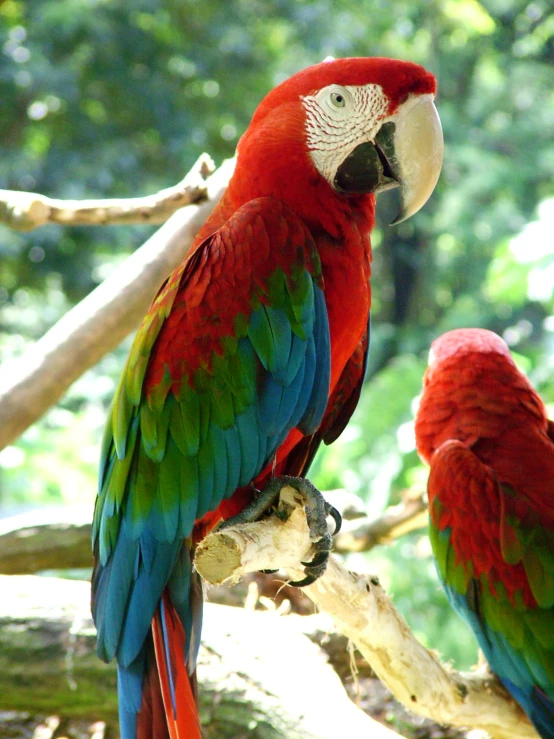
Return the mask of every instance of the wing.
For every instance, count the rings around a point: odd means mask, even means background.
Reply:
[[[207,240],[169,279],[156,298],[137,335],[115,396],[103,443],[100,489],[96,505],[93,530],[96,565],[93,580],[93,611],[98,630],[98,652],[107,661],[116,655],[120,664],[129,665],[138,655],[157,605],[173,569],[184,539],[190,537],[195,521],[216,508],[240,486],[246,485],[264,468],[293,427],[309,435],[318,427],[328,400],[330,376],[329,328],[318,256],[308,229],[288,208],[270,198],[260,198],[243,207],[215,234]],[[180,594],[172,590],[172,598],[190,635],[187,575]]]
[[[367,328],[355,351],[345,366],[328,402],[324,416],[318,429],[314,434],[301,440],[288,455],[279,469],[277,474],[286,474],[294,476],[302,476],[306,474],[322,442],[328,445],[334,442],[344,430],[358,403],[366,372],[370,338],[370,326],[369,321]]]
[[[430,506],[430,536],[439,574],[451,603],[470,625],[491,667],[522,706],[545,737],[554,737],[554,532],[546,529],[524,494],[499,483],[493,469],[483,464],[467,446],[457,441],[449,441],[442,445],[433,455],[428,487]]]

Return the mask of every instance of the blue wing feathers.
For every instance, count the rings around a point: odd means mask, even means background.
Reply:
[[[213,444],[216,455],[212,463],[214,471],[214,480],[209,509],[212,510],[216,508],[221,495],[220,491],[226,491],[228,488],[228,469],[227,446],[225,440],[225,436],[227,432],[221,429],[217,426],[213,425],[212,430]]]
[[[290,321],[285,312],[282,308],[274,308],[267,306],[263,306],[268,317],[269,327],[273,342],[274,352],[273,361],[269,363],[269,370],[274,377],[276,382],[283,384],[288,384],[287,360],[291,350],[292,334]]]
[[[169,638],[166,620],[166,608],[162,598],[159,604],[160,614],[161,618],[160,618],[162,630],[166,662],[168,666],[172,664],[172,660],[169,651]],[[177,712],[175,688],[173,672],[170,668],[167,672],[168,676],[171,698],[173,711],[174,717]]]
[[[143,563],[147,573],[151,573],[156,552],[157,543],[155,537],[154,537],[150,528],[146,527],[139,541],[139,553],[140,555],[137,568],[135,574],[135,579],[138,578],[140,564]]]
[[[198,505],[196,517],[201,518],[207,513],[210,508],[214,486],[214,463],[217,458],[213,443],[212,427],[211,424],[203,444],[201,444],[197,457],[198,461],[198,476],[199,480],[198,489]]]
[[[190,596],[192,572],[192,563],[190,553],[187,547],[185,546],[181,548],[170,578],[168,582],[168,586],[172,603],[177,612],[184,627],[185,633],[188,637],[192,629],[192,616],[190,608]]]
[[[291,383],[305,363],[306,345],[306,340],[293,333],[290,350],[287,363],[287,372],[284,384]]]
[[[316,363],[315,344],[312,336],[307,340],[305,355],[305,360],[300,366],[297,378],[300,385],[297,404],[287,423],[287,427],[293,428],[300,427],[300,423],[305,411],[307,399],[311,397],[314,381],[316,369]]]
[[[266,307],[262,305],[251,313],[248,329],[248,337],[257,354],[261,363],[265,370],[269,372],[275,361],[276,351],[268,315]]]
[[[226,430],[224,436],[226,448],[227,468],[227,485],[225,497],[229,497],[239,485],[241,465],[240,460],[240,440],[236,426]],[[217,503],[214,498],[214,503]]]
[[[127,535],[124,522],[122,524],[120,535],[112,557],[102,574],[103,580],[99,588],[103,586],[106,590],[105,599],[109,614],[106,619],[105,632],[105,643],[107,655],[112,659],[116,651],[120,636],[125,614],[118,605],[121,594],[128,591],[128,583],[133,581],[136,569],[136,561],[139,547],[138,542],[130,539]]]
[[[180,455],[179,465],[180,469],[180,495],[179,500],[181,521],[183,528],[182,534],[185,538],[190,536],[197,515],[199,495],[198,487],[199,485],[198,460],[196,456],[188,456]]]
[[[246,411],[236,417],[236,426],[238,433],[240,447],[241,471],[239,482],[240,486],[246,485],[262,470],[258,468],[258,430],[257,415],[255,406],[250,406]]]
[[[118,693],[120,700],[120,719],[123,712],[129,716],[124,716],[125,722],[121,732],[123,736],[136,736],[136,733],[131,733],[131,729],[136,732],[136,715],[140,709],[142,701],[142,685],[145,660],[143,650],[139,656],[131,665],[124,667],[118,664]]]
[[[144,567],[140,568],[139,577],[132,583],[117,651],[118,662],[125,666],[131,664],[137,656],[147,634],[162,592],[165,587],[182,545],[181,539],[170,543],[158,543],[155,556],[153,560],[151,569],[148,573]]]
[[[329,398],[330,372],[330,343],[328,317],[323,291],[316,287],[314,291],[314,305],[315,311],[314,334],[315,354],[314,363],[314,382],[306,410],[298,426],[300,430],[307,435],[312,434],[320,424]]]

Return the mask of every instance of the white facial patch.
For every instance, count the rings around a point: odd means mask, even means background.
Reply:
[[[306,111],[307,142],[312,160],[320,173],[332,185],[338,167],[351,152],[361,143],[374,140],[386,114],[388,101],[381,87],[375,83],[362,86],[350,86],[330,85],[318,91],[315,95],[303,97],[302,101]]]

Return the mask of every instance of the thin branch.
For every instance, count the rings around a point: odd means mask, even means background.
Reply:
[[[233,162],[229,159],[206,182],[210,199],[200,205],[191,205],[178,211],[139,249],[135,252],[105,281],[67,314],[19,359],[1,368],[2,380],[0,394],[0,449],[14,440],[60,398],[69,386],[104,355],[115,348],[139,323],[161,283],[185,256],[197,232],[219,200],[232,174]]]
[[[186,177],[176,185],[149,196],[132,198],[81,200],[65,200],[50,198],[40,194],[29,192],[0,190],[0,220],[11,228],[26,231],[51,223],[67,225],[146,224],[160,224],[165,222],[178,208],[205,200],[207,196],[206,179],[215,169],[213,162],[207,154],[202,154]]]
[[[509,697],[496,678],[482,672],[458,673],[440,662],[436,655],[425,648],[417,641],[382,589],[377,578],[349,572],[331,557],[325,575],[304,590],[319,608],[331,616],[339,630],[353,641],[375,672],[398,700],[415,712],[443,724],[484,729],[497,739],[537,739],[538,735],[519,706]],[[236,580],[242,575],[256,570],[283,568],[292,579],[302,578],[304,574],[298,562],[310,560],[311,544],[302,501],[297,491],[289,487],[281,490],[281,514],[255,523],[235,526],[209,535],[198,547],[195,563],[200,574],[209,582],[217,583],[227,579]]]
[[[386,509],[382,515],[373,521],[369,521],[365,518],[351,521],[345,521],[341,530],[334,540],[334,550],[341,553],[368,551],[379,544],[385,543],[414,530],[427,527],[427,508],[422,491],[408,490],[399,504]]]

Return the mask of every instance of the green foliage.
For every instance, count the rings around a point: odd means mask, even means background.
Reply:
[[[380,202],[373,275],[374,305],[369,378],[355,417],[341,439],[316,459],[314,481],[323,487],[343,485],[362,494],[375,516],[407,486],[425,484],[426,472],[415,453],[411,420],[431,339],[450,328],[476,324],[504,334],[547,402],[554,403],[551,354],[554,349],[552,215],[554,194],[554,92],[551,67],[554,50],[554,14],[545,0],[437,0],[358,3],[354,0],[138,0],[128,4],[107,0],[34,1],[6,0],[0,4],[0,99],[0,188],[34,190],[60,198],[143,195],[177,182],[204,149],[217,160],[230,156],[263,93],[290,74],[329,55],[388,55],[423,63],[439,77],[438,102],[446,143],[444,171],[435,194],[420,215],[393,229],[385,225],[395,217],[394,195]],[[17,355],[105,277],[151,230],[143,227],[63,228],[50,226],[25,235],[0,227],[0,359]],[[79,381],[59,406],[0,455],[0,510],[55,501],[93,501],[95,490],[95,448],[99,447],[102,423],[128,348],[128,343]],[[461,623],[449,610],[437,587],[424,538],[414,535],[362,563],[379,571],[417,632],[446,654],[470,663],[475,655]]]

